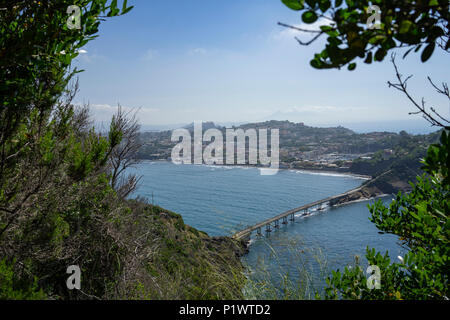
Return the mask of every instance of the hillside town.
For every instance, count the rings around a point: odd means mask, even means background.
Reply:
[[[359,134],[340,126],[332,128],[320,128],[307,126],[303,123],[295,123],[287,121],[270,121],[266,122],[247,124],[230,128],[236,130],[241,129],[245,131],[251,129],[279,129],[280,139],[280,168],[326,170],[346,172],[350,170],[355,160],[362,161],[370,161],[375,157],[384,161],[403,155],[407,155],[399,145],[403,140],[414,139],[416,145],[425,144],[429,139],[428,135],[420,136],[413,136],[406,133],[378,132]],[[141,132],[142,147],[138,154],[139,159],[171,161],[171,150],[178,143],[171,140],[172,131],[162,131],[158,132]],[[203,130],[214,128],[225,131],[225,127],[217,126],[211,122],[204,122]],[[184,127],[193,132],[193,124]],[[248,142],[245,152],[248,160]]]

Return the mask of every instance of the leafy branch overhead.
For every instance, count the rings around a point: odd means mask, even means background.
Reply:
[[[295,29],[302,33],[314,35],[311,39],[306,41],[296,38],[300,45],[309,45],[323,36],[326,37],[325,49],[315,55],[310,64],[317,69],[341,68],[347,64],[348,70],[355,70],[357,58],[363,59],[364,63],[370,64],[374,61],[383,61],[389,51],[396,48],[407,48],[404,58],[412,51],[419,52],[422,48],[421,55],[422,62],[428,61],[437,46],[446,52],[450,52],[450,43],[449,20],[450,16],[448,0],[344,0],[281,0],[289,8],[300,13],[302,22],[306,24],[319,23],[319,28],[315,30],[279,23],[279,25]],[[379,9],[378,13],[375,9],[376,5]],[[375,21],[375,17],[379,17],[379,21]]]
[[[55,0],[51,1],[0,1],[0,78],[2,82],[0,86],[0,95],[4,98],[0,107],[16,109],[19,113],[29,108],[29,102],[36,95],[41,95],[45,87],[44,83],[53,81],[52,78],[63,78],[67,81],[50,86],[53,90],[48,96],[50,100],[47,105],[51,105],[67,83],[76,70],[69,70],[73,59],[77,57],[81,48],[98,36],[100,23],[107,17],[119,16],[128,12],[133,8],[127,5],[127,1],[123,1],[122,10],[118,5],[118,1],[96,0]],[[73,5],[80,7],[80,29],[70,29],[67,23],[69,18],[68,8]],[[67,72],[70,76],[66,77]]]

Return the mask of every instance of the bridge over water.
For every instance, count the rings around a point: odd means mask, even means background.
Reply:
[[[358,187],[358,188],[350,190],[344,193],[333,196],[320,200],[289,210],[278,215],[272,218],[267,219],[263,221],[238,232],[233,235],[233,238],[238,240],[247,238],[251,236],[252,232],[257,231],[258,236],[262,234],[261,229],[265,227],[266,232],[270,232],[275,228],[279,228],[280,220],[282,224],[288,224],[288,219],[293,222],[295,219],[295,214],[303,211],[303,215],[308,215],[308,211],[316,208],[320,210],[332,201],[348,195],[354,192],[360,191],[362,187]]]

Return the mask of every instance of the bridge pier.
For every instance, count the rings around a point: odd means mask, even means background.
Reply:
[[[262,236],[261,229],[262,228],[258,228],[257,231],[257,236]]]
[[[233,235],[233,238],[238,239],[242,239],[252,234],[252,232],[256,230],[258,235],[261,235],[264,226],[268,237],[268,233],[273,231],[272,227],[277,228],[279,228],[279,223],[281,219],[283,224],[287,224],[288,216],[290,221],[294,221],[295,217],[295,213],[299,213],[301,217],[302,216],[307,216],[311,214],[311,210],[316,209],[320,211],[325,209],[327,205],[331,207],[336,203],[336,200],[345,196],[361,190],[361,186],[360,188],[353,189],[344,193],[330,197],[317,201],[311,203],[285,212],[270,219],[265,220],[253,226],[248,227],[244,230],[240,231]],[[272,226],[272,222],[274,225]]]

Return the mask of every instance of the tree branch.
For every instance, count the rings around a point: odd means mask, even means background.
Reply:
[[[407,82],[413,77],[410,75],[404,79],[402,73],[401,75],[395,60],[396,55],[393,53],[391,56],[391,61],[394,67],[398,83],[393,83],[389,81],[388,82],[389,87],[392,87],[404,93],[407,97],[418,110],[417,112],[410,112],[409,115],[416,114],[422,114],[424,119],[428,121],[432,126],[436,126],[444,128],[449,127],[443,122],[450,123],[448,120],[443,117],[433,108],[431,108],[431,113],[426,110],[426,103],[423,97],[420,105],[411,95],[407,89]],[[448,87],[444,82],[443,89],[438,88],[431,80],[429,76],[428,79],[431,83],[434,88],[440,93],[446,95],[448,98]]]

